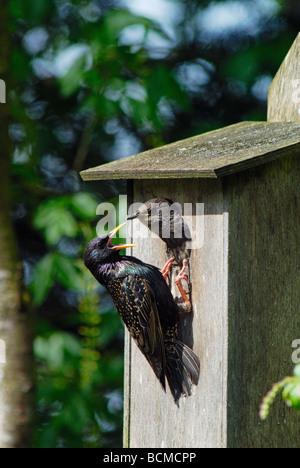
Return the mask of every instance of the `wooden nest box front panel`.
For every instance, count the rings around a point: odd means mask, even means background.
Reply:
[[[260,448],[299,447],[300,435],[299,416],[279,399],[271,409],[268,419],[262,423],[259,418],[259,404],[273,383],[292,373],[294,365],[291,359],[293,341],[300,338],[300,117],[300,102],[298,107],[284,96],[292,87],[282,87],[279,82],[288,70],[291,78],[300,71],[299,59],[292,68],[294,54],[299,55],[299,36],[273,84],[270,92],[280,108],[280,102],[286,103],[286,121],[281,107],[277,123],[273,104],[267,122],[246,122],[184,140],[82,172],[84,180],[123,178],[128,180],[129,203],[145,201],[155,197],[169,198],[183,206],[187,203],[193,205],[192,225],[197,226],[195,208],[198,203],[203,207],[199,228],[202,241],[191,253],[190,266],[192,313],[181,314],[180,333],[200,358],[201,367],[200,380],[191,397],[180,399],[179,408],[175,405],[169,392],[164,393],[144,357],[126,334],[125,371],[125,411],[124,442],[126,447],[165,448],[228,447]],[[165,244],[158,238],[138,239],[132,254],[144,261],[162,268],[166,260]],[[128,224],[128,235],[135,241],[136,220]]]

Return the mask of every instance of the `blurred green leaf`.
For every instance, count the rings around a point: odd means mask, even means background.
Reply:
[[[293,371],[295,378],[296,376],[299,380],[300,383],[300,363],[296,365],[294,369],[294,373]]]
[[[78,291],[82,290],[83,286],[83,280],[81,272],[74,260],[74,258],[61,255],[56,255],[55,259],[56,277],[59,282],[64,286],[69,289]]]
[[[63,236],[72,237],[76,237],[78,230],[76,221],[68,209],[68,198],[59,198],[57,199],[51,199],[44,202],[38,207],[35,214],[33,223],[36,228],[42,230],[44,233],[46,241],[49,245],[55,245]]]
[[[29,63],[27,54],[21,49],[14,49],[11,56],[12,66],[13,77],[17,80],[21,73],[24,79],[25,78],[30,78],[31,70],[30,63]]]
[[[79,340],[73,336],[69,333],[65,333],[60,331],[57,331],[46,338],[39,336],[35,338],[34,345],[34,351],[38,359],[43,360],[48,364],[51,369],[57,369],[62,368],[67,364],[67,360],[70,359],[70,356],[76,357],[80,356],[81,349],[82,347]]]
[[[37,304],[41,304],[45,299],[49,291],[54,284],[55,270],[55,255],[52,253],[48,253],[39,261],[35,267],[33,279],[31,285],[34,303]]]
[[[64,75],[60,76],[58,80],[60,85],[61,92],[64,97],[69,97],[77,91],[81,85],[84,85],[84,77],[85,72],[91,65],[88,64],[90,56],[88,49],[81,56],[77,58],[72,65]]]
[[[34,303],[38,305],[42,303],[46,299],[47,295],[54,284],[57,282],[68,289],[72,290],[81,291],[83,288],[84,281],[81,269],[77,265],[74,258],[65,256],[56,252],[51,252],[43,257],[37,264],[35,267],[33,279],[31,285]]]
[[[297,383],[289,383],[285,388],[282,395],[287,404],[297,410],[300,410],[300,381]]]
[[[78,192],[71,197],[70,203],[74,213],[80,218],[84,220],[91,220],[95,219],[98,203],[93,195],[86,192]]]
[[[243,51],[237,53],[227,59],[224,63],[222,70],[222,75],[227,78],[234,78],[235,80],[244,82],[248,86],[253,82],[254,78],[257,74],[259,69],[259,63],[257,59],[256,48],[250,48]]]
[[[282,395],[284,400],[291,406],[296,410],[300,410],[300,364],[296,365],[298,366],[295,366],[293,374],[294,374],[294,381],[290,383],[287,384],[284,389]]]
[[[31,0],[9,0],[10,13],[13,18],[18,19],[26,20],[30,24],[34,25],[35,23],[39,23],[45,20],[50,17],[55,7],[53,0],[45,0],[38,2],[33,3]]]
[[[151,29],[164,36],[168,38],[166,34],[158,24],[148,18],[141,16],[136,15],[127,10],[118,9],[120,10],[111,10],[105,17],[103,23],[103,28],[108,38],[112,39],[115,35],[116,38],[124,28],[138,24],[143,25],[147,30]]]
[[[268,417],[271,405],[273,404],[276,397],[282,392],[282,397],[288,406],[292,407],[296,410],[300,410],[300,363],[294,369],[294,375],[286,377],[280,381],[274,384],[269,392],[265,396],[260,407],[260,418],[265,419]]]

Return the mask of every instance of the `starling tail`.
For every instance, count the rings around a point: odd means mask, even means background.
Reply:
[[[192,384],[197,386],[199,378],[200,363],[198,358],[190,348],[178,340],[175,340],[174,344],[167,347],[167,365],[166,374],[169,386],[175,402],[177,402],[182,394],[190,397]]]

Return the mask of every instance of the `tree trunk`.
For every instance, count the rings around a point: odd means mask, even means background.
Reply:
[[[2,352],[0,358],[0,448],[23,448],[31,446],[33,403],[33,370],[31,317],[23,310],[21,305],[22,285],[21,265],[18,260],[17,249],[11,212],[11,187],[10,182],[11,150],[8,132],[10,118],[9,97],[6,104],[0,104],[0,140],[1,144],[0,167],[0,330],[1,348],[6,350],[6,362],[3,362],[4,357]],[[0,78],[4,80],[9,90],[9,72],[10,40],[9,21],[7,8],[8,0],[2,0],[0,4]]]

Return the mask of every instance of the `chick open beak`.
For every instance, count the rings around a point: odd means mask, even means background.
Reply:
[[[112,245],[112,243],[110,247],[114,250],[121,250],[126,248],[135,247],[135,244],[126,244]],[[124,222],[110,232],[109,237],[110,242],[111,240],[115,235],[126,223],[127,222]]]

